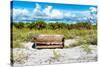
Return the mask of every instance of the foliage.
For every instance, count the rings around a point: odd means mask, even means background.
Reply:
[[[48,26],[49,29],[62,29],[66,27],[66,24],[65,23],[61,23],[57,22],[55,23],[49,23]]]
[[[17,22],[13,23],[14,26],[19,29],[24,28],[24,23],[23,22],[15,23]]]
[[[92,27],[92,25],[90,23],[86,22],[82,22],[75,24],[76,27],[80,29],[86,29],[84,28],[88,29],[91,29]]]
[[[25,26],[26,24],[26,28],[33,29],[35,24],[34,22],[30,23],[26,23]]]
[[[28,58],[28,56],[27,52],[20,50],[22,51],[13,51],[13,58],[10,59],[15,63],[20,63],[18,64],[22,63],[25,63]]]
[[[92,51],[91,50],[89,46],[89,45],[93,44],[91,45],[97,45],[97,32],[95,30],[91,30],[91,33],[90,30],[86,31],[88,32],[85,31],[85,34],[83,31],[84,35],[82,33],[81,35],[79,39],[78,39],[76,43],[70,44],[69,46],[65,46],[63,47],[67,48],[78,46],[81,46],[84,50],[85,51],[88,53]],[[79,32],[78,31],[78,33],[79,33]]]
[[[36,29],[40,30],[46,28],[46,23],[43,21],[39,20],[35,22],[34,27]]]
[[[70,39],[74,38],[78,36],[82,39],[78,40],[81,41],[77,44],[73,44],[75,45],[72,47],[83,44],[85,43],[83,41],[85,40],[87,44],[92,44],[97,45],[97,34],[96,25],[92,25],[86,22],[82,22],[74,24],[69,24],[57,22],[55,23],[47,23],[43,21],[39,21],[41,20],[35,22],[29,23],[21,23],[23,22],[19,23],[13,23],[12,31],[13,41],[13,45],[14,47],[12,48],[19,48],[23,47],[20,43],[22,42],[31,41],[33,35],[40,34],[59,34],[64,35],[65,39]],[[87,28],[90,26],[92,28]]]
[[[60,59],[58,58],[62,55],[57,51],[53,50],[53,53],[54,57],[52,58],[56,59]]]
[[[28,22],[30,23],[26,22],[28,23],[21,22],[17,23],[19,22],[13,22],[13,26],[14,26],[19,29],[22,28],[26,27],[24,28],[34,29],[39,29],[37,30],[46,29],[50,29],[54,30],[55,29],[69,29],[67,30],[74,29],[92,29],[92,28],[96,29],[96,25],[93,25],[88,22],[79,22],[75,24],[67,24],[64,22],[59,22],[51,23],[47,23],[42,20],[38,20],[34,22]]]

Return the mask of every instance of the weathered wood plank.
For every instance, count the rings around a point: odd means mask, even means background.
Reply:
[[[63,44],[63,42],[34,42],[37,44]]]
[[[53,45],[51,46],[36,46],[36,48],[47,48],[45,49],[52,48],[63,48],[63,46],[61,45],[57,46],[59,45]]]
[[[35,41],[38,42],[36,41],[41,42],[63,42],[61,41],[65,38],[64,37],[63,35],[41,35],[43,34],[36,36],[34,37],[33,35],[33,41]]]

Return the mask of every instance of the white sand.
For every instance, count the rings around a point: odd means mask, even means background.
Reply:
[[[84,49],[79,46],[71,48],[58,49],[33,49],[31,46],[34,44],[30,42],[25,44],[25,48],[14,48],[13,51],[16,52],[17,51],[18,52],[23,51],[27,53],[28,57],[28,59],[24,61],[26,62],[22,64],[19,64],[15,62],[14,65],[15,66],[19,67],[21,65],[25,66],[30,65],[36,65],[47,64],[51,64],[66,63],[70,63],[85,62],[92,62],[97,61],[97,46],[95,45],[90,45],[89,47],[91,48],[91,52],[89,53],[87,53],[87,52],[83,50]],[[55,52],[59,54],[59,55],[57,58],[54,54],[54,50],[55,50]],[[67,40],[68,42],[66,43],[70,42],[69,43],[73,41]],[[75,42],[74,39],[73,42]]]

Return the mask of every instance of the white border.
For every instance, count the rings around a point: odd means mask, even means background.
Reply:
[[[12,0],[1,0],[0,3],[0,67],[10,67],[9,62],[10,64],[10,1]],[[28,1],[35,1],[36,3],[36,1],[40,2],[44,2],[59,3],[64,3],[73,4],[77,4],[92,5],[99,5],[100,7],[99,2],[100,4],[99,0],[27,0]],[[50,66],[55,67],[67,67],[65,66],[70,67],[81,67],[79,66],[84,67],[99,67],[100,61],[98,62],[94,62],[90,63],[92,62],[86,63],[78,63],[64,64],[50,65],[46,65],[34,66],[35,67],[41,67],[39,66],[44,67],[52,67]],[[98,34],[100,34],[100,22],[99,24],[100,20],[100,19],[99,20],[98,18]],[[100,17],[100,12],[99,14],[100,10],[99,6],[98,8],[98,12],[99,11],[98,14],[98,17],[99,19]],[[99,57],[100,55],[100,51],[98,51]],[[98,39],[99,43],[100,44],[100,39]],[[98,49],[100,49],[100,45],[99,45]],[[28,67],[32,67],[32,66],[28,66]],[[100,35],[97,36],[100,37]],[[23,0],[25,1],[27,1],[25,0]]]

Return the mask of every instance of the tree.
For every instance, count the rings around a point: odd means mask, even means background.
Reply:
[[[31,22],[33,23],[28,23],[27,26],[29,29],[35,28],[35,22]]]
[[[24,28],[24,23],[23,22],[15,23],[17,22],[13,23],[14,26],[19,29]]]
[[[35,22],[34,27],[34,28],[39,30],[42,29],[46,28],[46,24],[47,25],[44,21],[40,20],[39,20]]]
[[[48,26],[49,29],[62,29],[66,27],[66,24],[64,23],[57,22],[55,23],[49,23]]]
[[[76,24],[76,28],[79,29],[91,29],[92,25],[90,23],[86,22],[80,22]]]

